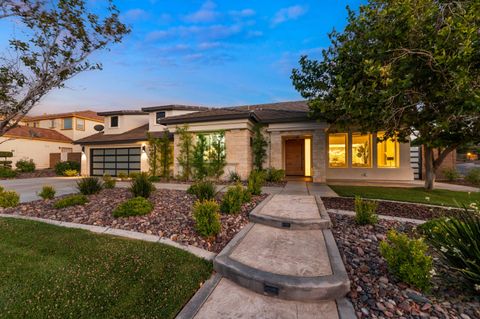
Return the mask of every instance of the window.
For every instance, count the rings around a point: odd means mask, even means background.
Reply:
[[[66,130],[71,130],[73,127],[73,119],[71,118],[64,118],[63,121],[63,129]]]
[[[161,123],[158,123],[162,120],[161,119],[165,118],[166,114],[166,113],[162,111],[163,112],[156,112],[156,123],[159,124]]]
[[[56,126],[56,121],[57,120],[53,119],[51,120],[50,121],[50,128],[55,128]]]
[[[85,120],[83,119],[78,119],[77,117],[76,122],[76,129],[79,130],[84,131],[85,129]]]
[[[40,122],[36,121],[33,123],[33,127],[37,128],[40,127]]]
[[[222,156],[225,156],[225,134],[223,133],[210,133],[208,134],[204,134],[204,135],[206,139],[206,145],[207,145],[205,154],[204,155],[205,160],[208,160],[208,157],[211,152],[215,152],[214,144],[217,145],[221,145],[223,149]]]
[[[328,140],[329,142],[329,167],[333,168],[337,168],[342,167],[342,168],[347,167],[347,140],[348,138],[346,133],[338,133],[336,134],[329,134]]]
[[[118,116],[112,116],[110,119],[110,127],[118,127]]]
[[[387,140],[377,143],[377,166],[381,168],[394,168],[399,167],[399,144],[397,140],[389,138]],[[377,135],[377,137],[379,140],[383,138],[384,134],[379,132]]]
[[[371,134],[363,135],[359,133],[352,133],[352,167],[367,168],[371,167],[371,155],[372,151],[371,144]]]

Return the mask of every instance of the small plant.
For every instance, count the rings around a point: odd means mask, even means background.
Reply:
[[[161,177],[157,176],[149,176],[149,180],[152,182],[157,182],[161,181]]]
[[[59,209],[69,207],[71,206],[82,205],[86,204],[88,202],[88,198],[85,195],[79,194],[75,195],[73,195],[63,198],[54,203],[54,208]]]
[[[263,168],[263,164],[266,158],[267,154],[267,149],[268,143],[263,134],[262,130],[262,126],[258,124],[254,126],[253,131],[252,144],[253,162],[254,168],[260,172]]]
[[[43,186],[41,190],[38,194],[38,196],[42,198],[43,200],[52,199],[55,197],[56,191],[54,187],[52,186],[47,185]]]
[[[65,171],[68,170],[76,170],[78,173],[80,170],[80,165],[78,162],[70,161],[64,161],[62,162],[58,162],[55,166],[55,171],[57,175],[61,176],[65,176]]]
[[[198,201],[194,204],[193,211],[193,217],[195,221],[195,225],[197,232],[201,235],[205,237],[214,237],[221,231],[221,227],[219,211],[219,205],[213,200],[208,200],[204,201]]]
[[[193,163],[194,137],[193,133],[192,133],[187,130],[189,129],[188,125],[184,125],[184,126],[176,128],[176,134],[178,134],[179,140],[178,146],[179,150],[179,154],[177,158],[177,161],[181,169],[181,178],[188,181],[192,177]]]
[[[206,137],[204,134],[198,134],[196,143],[193,149],[192,156],[192,165],[194,177],[197,180],[202,180],[208,176],[208,162],[205,155],[208,150],[208,145]]]
[[[103,187],[106,189],[111,189],[115,188],[116,184],[116,180],[112,178],[109,174],[104,174],[103,179]]]
[[[191,185],[187,190],[187,193],[196,196],[197,199],[201,201],[213,199],[214,198],[216,193],[215,186],[212,181],[201,181]]]
[[[86,195],[90,195],[98,193],[103,189],[103,184],[101,180],[97,177],[84,177],[77,182],[77,188],[81,194]]]
[[[0,178],[12,178],[16,177],[17,173],[10,168],[6,167],[0,167]]]
[[[466,181],[476,186],[480,186],[480,168],[471,168],[467,173],[464,178]]]
[[[113,216],[117,218],[120,217],[137,216],[149,214],[153,209],[153,204],[148,200],[143,197],[135,197],[124,202],[117,207],[112,213]]]
[[[141,197],[148,198],[155,189],[155,187],[151,181],[150,182],[149,176],[147,173],[143,172],[144,173],[139,173],[132,179],[130,187],[130,191],[131,191],[134,197]]]
[[[3,187],[0,186],[0,207],[6,208],[9,207],[14,207],[18,205],[20,200],[19,195],[14,191],[5,191]]]
[[[69,177],[74,177],[79,175],[79,172],[76,170],[72,169],[68,169],[64,171],[63,175]]]
[[[243,203],[245,198],[244,192],[245,192],[243,187],[241,184],[237,184],[237,185],[229,188],[223,197],[220,207],[221,212],[228,214],[235,214],[240,212]]]
[[[235,171],[230,171],[229,174],[229,182],[234,183],[241,182],[241,178],[239,174]]]
[[[117,177],[121,179],[123,181],[127,180],[128,178],[128,177],[127,173],[123,172],[119,172],[121,173],[118,173]]]
[[[427,255],[428,247],[422,239],[409,239],[406,234],[398,234],[395,230],[391,230],[387,235],[387,240],[380,243],[380,252],[386,260],[389,270],[401,280],[414,286],[424,291],[428,291],[430,287],[433,266],[432,261],[432,257]]]
[[[251,195],[260,195],[261,193],[262,186],[264,185],[265,180],[265,176],[264,172],[256,170],[252,170],[249,176],[248,181],[248,191],[249,191]]]
[[[283,181],[285,177],[285,172],[283,169],[269,168],[265,171],[266,177],[266,181],[271,182],[277,183]]]
[[[443,175],[447,181],[454,181],[460,178],[461,175],[460,174],[455,168],[446,168],[442,171]]]
[[[377,202],[373,201],[364,201],[361,197],[357,196],[355,198],[355,220],[357,224],[362,225],[370,224],[372,225],[378,223],[378,217],[376,213],[377,206],[378,206]]]
[[[34,163],[33,159],[27,160],[29,159],[22,159],[18,161],[17,161],[15,165],[18,172],[34,172],[36,167],[35,163]]]
[[[142,173],[138,172],[131,172],[128,174],[128,178],[133,179],[134,179],[140,174]]]

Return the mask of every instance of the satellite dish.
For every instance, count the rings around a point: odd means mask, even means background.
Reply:
[[[104,130],[104,126],[99,124],[97,125],[95,125],[94,128],[96,131],[100,132]]]

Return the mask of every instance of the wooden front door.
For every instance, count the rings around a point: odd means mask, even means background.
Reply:
[[[285,165],[286,175],[292,175],[303,176],[305,175],[304,160],[304,139],[293,139],[291,140],[285,140]]]

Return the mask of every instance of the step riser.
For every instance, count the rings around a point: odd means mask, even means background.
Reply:
[[[273,227],[278,228],[293,230],[315,230],[328,229],[331,227],[331,223],[329,220],[321,221],[304,222],[304,221],[301,222],[292,220],[284,219],[279,219],[262,215],[264,216],[254,215],[250,215],[249,219],[252,222],[261,224]]]

